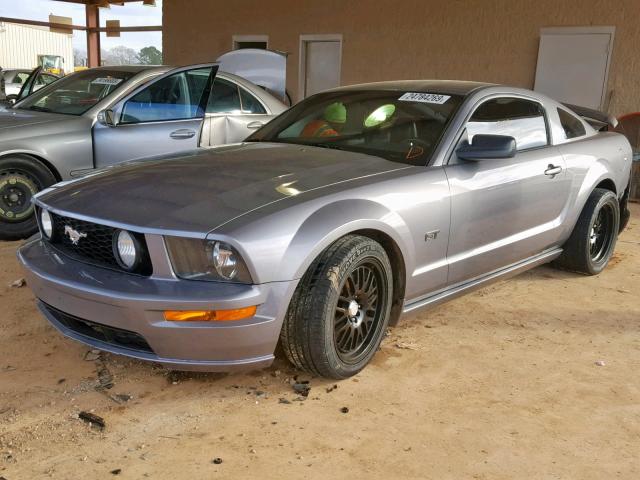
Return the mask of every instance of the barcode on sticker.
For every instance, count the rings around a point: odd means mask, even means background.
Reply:
[[[443,104],[452,97],[445,95],[429,93],[407,92],[398,99],[401,101],[406,101],[426,103],[437,104]]]
[[[122,79],[118,78],[108,77],[99,77],[90,82],[95,85],[117,85],[122,82]]]

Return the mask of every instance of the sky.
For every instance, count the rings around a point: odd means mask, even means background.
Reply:
[[[74,25],[85,25],[86,20],[84,6],[76,4],[49,0],[0,0],[0,17],[9,17],[33,20],[48,21],[49,14],[61,16],[72,17]],[[122,6],[112,5],[110,9],[100,9],[100,19],[101,27],[105,26],[105,20],[120,20],[121,26],[162,25],[162,0],[156,0],[156,7],[144,6],[140,3],[133,3]],[[138,50],[146,46],[153,45],[162,51],[162,32],[149,32],[131,33],[127,32],[118,37],[107,38],[105,34],[101,34],[101,48],[107,50],[116,46],[123,45]],[[75,31],[73,40],[74,48],[86,51],[86,34],[81,31]]]

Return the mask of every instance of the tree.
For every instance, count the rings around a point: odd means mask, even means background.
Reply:
[[[162,57],[162,52],[154,46],[143,47],[139,52],[138,56],[140,64],[153,65],[161,65],[163,60]]]
[[[87,51],[75,48],[73,49],[74,61],[74,66],[86,66],[87,64]]]
[[[128,47],[122,46],[116,46],[109,50],[106,55],[103,59],[105,65],[123,65],[138,64],[139,60],[137,52],[133,49]]]

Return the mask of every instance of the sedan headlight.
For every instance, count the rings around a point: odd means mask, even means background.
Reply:
[[[45,209],[41,209],[40,214],[40,224],[42,232],[45,237],[50,240],[53,234],[53,221],[49,211]]]
[[[221,241],[210,241],[178,237],[165,237],[167,248],[175,274],[181,278],[193,280],[223,281],[250,284],[252,280],[246,264],[238,252],[230,245]]]

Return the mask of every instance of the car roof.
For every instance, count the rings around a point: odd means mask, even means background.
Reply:
[[[137,73],[145,71],[158,71],[162,72],[167,71],[174,67],[167,66],[163,65],[113,65],[111,66],[104,66],[91,68],[91,70],[102,70],[115,71],[132,72]]]
[[[406,80],[402,81],[387,81],[352,85],[329,90],[332,92],[371,90],[388,91],[396,91],[445,94],[460,95],[465,96],[479,89],[495,86],[495,84],[469,81],[449,80]]]

